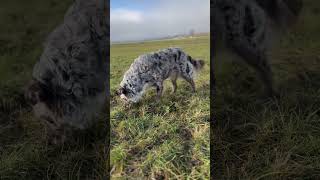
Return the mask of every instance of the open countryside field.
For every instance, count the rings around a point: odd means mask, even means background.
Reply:
[[[212,176],[220,179],[320,179],[320,173],[320,47],[320,38],[319,34],[320,24],[320,1],[304,0],[305,6],[298,24],[282,37],[280,43],[273,48],[270,54],[270,58],[276,85],[282,97],[278,100],[270,100],[262,97],[263,90],[262,85],[255,72],[245,64],[241,62],[228,61],[228,57],[224,55],[215,59],[215,66],[217,89],[217,93],[214,105],[215,107],[214,113],[217,121],[212,127],[213,136],[211,142],[214,148],[214,170]]]
[[[210,160],[209,152],[210,107],[210,56],[209,35],[192,38],[188,38],[176,40],[168,40],[138,43],[122,44],[116,44],[111,46],[111,79],[111,151],[110,156],[111,160],[112,178],[120,177],[124,179],[128,179],[155,178],[160,179],[164,178],[177,179],[208,179],[210,174],[209,172]],[[142,54],[173,46],[181,48],[193,57],[205,60],[206,65],[196,80],[197,93],[192,94],[189,84],[182,80],[178,80],[178,89],[175,95],[171,93],[172,83],[166,82],[162,99],[158,102],[155,101],[155,90],[149,90],[140,103],[136,104],[129,108],[124,106],[118,97],[115,97],[115,92],[121,82],[123,75],[135,58]]]
[[[23,89],[31,79],[33,66],[40,56],[43,49],[42,45],[49,32],[50,32],[62,21],[67,8],[71,5],[72,0],[63,1],[51,0],[46,1],[38,0],[23,1],[17,0],[2,0],[0,7],[0,180],[43,179],[101,179],[107,174],[105,158],[106,134],[105,119],[107,119],[106,113],[101,115],[101,119],[89,130],[82,132],[76,132],[73,138],[68,139],[64,144],[57,146],[49,145],[46,135],[46,130],[33,115],[31,107],[26,104],[23,95]]]

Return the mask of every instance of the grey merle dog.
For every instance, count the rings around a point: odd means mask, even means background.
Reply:
[[[196,60],[184,52],[179,48],[166,48],[168,49],[163,49],[156,52],[145,54],[138,57],[131,65],[124,75],[123,79],[120,84],[120,87],[116,94],[120,97],[127,102],[138,102],[141,98],[143,94],[148,87],[155,87],[157,92],[157,96],[159,99],[162,94],[163,88],[163,84],[164,80],[170,78],[172,82],[173,86],[173,92],[175,92],[177,87],[176,81],[178,77],[185,79],[191,86],[193,92],[195,92],[195,88],[194,77],[197,71],[199,71],[204,65],[204,60]]]
[[[66,13],[63,22],[54,29],[49,35],[44,44],[44,51],[35,65],[33,70],[32,79],[25,92],[25,98],[33,108],[35,114],[47,128],[50,142],[55,143],[62,143],[66,138],[65,134],[71,133],[75,129],[82,130],[90,127],[100,114],[107,99],[106,90],[109,88],[107,71],[108,67],[107,57],[109,53],[107,46],[108,42],[109,26],[108,18],[109,6],[105,0],[75,0]]]
[[[266,91],[269,96],[278,95],[273,85],[272,75],[270,66],[268,62],[267,53],[268,48],[267,45],[269,44],[268,40],[271,34],[269,30],[270,26],[275,27],[281,27],[280,30],[295,23],[301,11],[303,5],[301,0],[211,0],[211,22],[213,34],[213,43],[212,45],[215,52],[218,42],[223,42],[224,46],[228,48],[232,52],[240,56],[244,61],[255,69],[256,69],[265,85]]]

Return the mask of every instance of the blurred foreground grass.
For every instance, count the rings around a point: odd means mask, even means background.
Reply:
[[[31,78],[32,70],[33,66],[40,56],[42,52],[42,44],[47,36],[58,24],[62,22],[64,14],[72,2],[72,0],[63,1],[53,0],[44,1],[38,0],[20,1],[22,0],[2,0],[0,3],[0,179],[76,179],[102,179],[106,174],[105,150],[106,144],[105,129],[105,124],[106,114],[102,115],[101,120],[93,127],[85,132],[76,132],[75,136],[64,144],[60,146],[49,146],[45,135],[45,130],[33,116],[31,108],[26,105],[23,96],[23,89]]]
[[[214,172],[212,176],[220,179],[320,179],[320,66],[320,37],[319,33],[320,25],[320,1],[304,0],[305,6],[301,17],[298,23],[289,33],[282,37],[280,43],[274,46],[270,55],[271,62],[277,87],[281,94],[280,100],[268,100],[262,97],[263,90],[262,85],[255,72],[244,63],[228,61],[228,56],[221,54],[221,60],[215,60],[215,66],[217,82],[217,93],[214,105],[214,115],[217,120],[211,128],[212,134],[211,141],[214,148]]]

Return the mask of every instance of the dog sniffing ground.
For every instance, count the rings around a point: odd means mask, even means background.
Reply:
[[[183,179],[188,178],[208,179],[210,162],[209,155],[209,143],[210,111],[209,107],[210,101],[210,55],[209,36],[198,36],[200,37],[189,38],[178,40],[170,40],[149,42],[130,44],[116,44],[111,46],[111,99],[111,154],[110,152],[112,175],[114,177],[130,178],[147,177],[163,177]],[[163,95],[157,103],[155,100],[156,92],[152,89],[148,90],[146,94],[138,103],[127,108],[120,99],[115,94],[123,77],[124,72],[128,69],[133,60],[140,55],[169,47],[180,47],[191,56],[205,61],[205,66],[199,73],[195,81],[196,87],[196,93],[191,93],[190,84],[183,80],[178,80],[178,86],[176,94],[172,94],[172,85],[170,80],[165,81],[164,86]]]

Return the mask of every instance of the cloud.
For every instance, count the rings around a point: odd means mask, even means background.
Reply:
[[[110,22],[111,28],[111,41],[126,41],[139,40],[169,36],[188,33],[191,29],[197,32],[210,32],[210,4],[209,0],[162,0],[147,9],[141,10],[119,9],[112,9]]]
[[[116,10],[111,10],[110,16],[110,20],[111,22],[122,23],[138,23],[142,21],[143,17],[142,18],[142,13],[138,11],[129,10],[125,9],[114,9]]]

